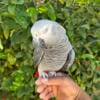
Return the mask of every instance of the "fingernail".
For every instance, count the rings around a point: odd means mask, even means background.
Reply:
[[[37,85],[41,84],[40,83],[40,81],[38,80],[34,83]]]
[[[37,92],[40,93],[40,91],[41,90],[37,89]]]
[[[39,82],[37,81],[34,83],[37,84]]]
[[[42,95],[39,96],[41,100],[42,99],[45,97]]]

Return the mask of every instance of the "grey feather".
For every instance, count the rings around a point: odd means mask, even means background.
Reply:
[[[60,70],[61,72],[65,72],[67,68],[71,66],[73,64],[75,56],[75,53],[73,49],[68,53],[68,55],[66,59],[66,61],[62,68]]]
[[[75,54],[72,46],[66,34],[66,30],[59,24],[56,22],[48,20],[41,20],[39,21],[38,21],[32,26],[31,31],[33,39],[36,43],[34,52],[34,56],[35,66],[38,66],[38,69],[40,76],[42,72],[47,71],[58,71],[64,69],[65,72],[66,68],[67,67],[71,66],[74,60],[75,56]]]
[[[69,41],[70,40],[65,40],[67,39],[60,41],[60,44],[59,42],[55,45],[50,48],[45,49],[44,53],[45,51],[45,53],[42,60],[41,61],[40,65],[39,63],[39,68],[43,70],[46,70],[57,71],[61,69],[65,63],[68,56],[68,54],[72,49],[72,47]]]
[[[38,39],[40,40],[38,41],[37,46],[35,42],[33,42],[35,47],[34,52],[34,66],[37,67],[40,63],[44,55],[44,49],[46,49],[45,43],[42,39]]]
[[[41,48],[37,47],[34,49],[34,67],[37,67],[39,65],[44,54],[43,50]]]

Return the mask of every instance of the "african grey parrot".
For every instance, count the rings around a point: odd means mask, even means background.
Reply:
[[[33,43],[35,48],[34,52],[34,56],[35,66],[39,67],[38,68],[39,76],[47,77],[46,76],[45,71],[51,72],[52,76],[53,74],[55,75],[57,71],[61,72],[65,72],[67,67],[71,66],[73,63],[75,56],[75,54],[72,46],[67,36],[66,35],[66,30],[58,23],[54,21],[43,19],[44,20],[40,20],[34,23],[31,29],[32,36],[33,40]]]

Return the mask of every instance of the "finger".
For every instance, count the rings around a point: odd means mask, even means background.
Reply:
[[[45,89],[48,89],[48,93],[44,98],[43,100],[48,100],[53,97],[54,97],[53,91],[51,86],[50,86]]]
[[[37,79],[39,80],[36,80],[35,84],[38,85],[42,85],[43,84],[41,80],[41,78]]]
[[[56,86],[52,86],[54,96],[56,97],[58,93],[58,87]]]
[[[42,79],[41,80],[42,83],[48,85],[61,85],[66,83],[66,77],[57,77],[53,78],[49,78],[48,80]]]
[[[46,85],[39,85],[37,88],[37,92],[40,93],[43,91],[44,91],[44,89],[48,86]]]
[[[39,98],[40,96],[41,99],[45,99],[46,97],[49,93],[54,93],[47,88],[40,94]]]
[[[54,97],[53,93],[51,92],[47,94],[43,100],[48,100]]]

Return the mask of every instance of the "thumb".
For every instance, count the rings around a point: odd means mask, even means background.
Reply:
[[[46,79],[41,79],[41,81],[43,84],[50,85],[61,85],[66,83],[66,78],[64,77],[57,77],[53,78],[49,78],[48,80]]]

